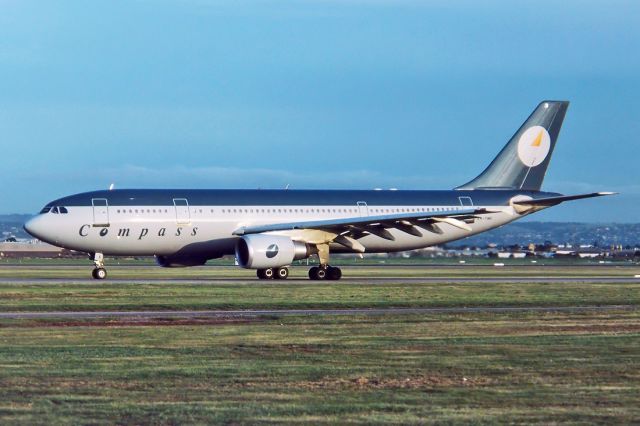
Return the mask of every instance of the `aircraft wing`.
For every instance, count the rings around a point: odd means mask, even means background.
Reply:
[[[476,218],[478,214],[488,213],[487,209],[473,208],[462,208],[435,212],[417,212],[387,215],[383,215],[334,219],[270,224],[242,227],[233,232],[237,236],[279,231],[286,231],[309,230],[322,231],[334,234],[332,240],[362,253],[365,249],[356,240],[370,234],[376,235],[382,238],[392,241],[396,239],[387,229],[397,229],[408,234],[420,237],[423,235],[422,230],[439,234],[443,231],[438,227],[438,223],[445,223],[464,230],[471,231],[471,227],[466,223]]]
[[[558,196],[534,199],[515,201],[512,203],[514,204],[526,207],[547,207],[551,206],[556,205],[565,201],[569,201],[573,200],[604,196],[617,194],[614,192],[597,192],[593,193],[583,194],[563,196]]]

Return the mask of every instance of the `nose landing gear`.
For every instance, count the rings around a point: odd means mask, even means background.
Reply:
[[[107,277],[107,273],[106,269],[102,268],[95,268],[92,272],[92,277],[95,279],[101,280],[106,278]]]
[[[93,256],[93,260],[95,267],[92,272],[92,278],[100,280],[107,278],[107,272],[104,266],[104,257],[102,253],[95,253]]]

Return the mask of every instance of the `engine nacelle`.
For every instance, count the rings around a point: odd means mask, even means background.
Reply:
[[[255,234],[241,237],[238,241],[235,249],[237,262],[239,266],[249,269],[264,269],[285,266],[290,264],[295,260],[303,259],[308,257],[317,252],[314,246],[306,243],[291,240],[289,237],[272,235]]]
[[[181,267],[186,267],[199,266],[204,265],[207,261],[207,259],[201,257],[179,256],[155,256],[156,262],[159,266],[168,268]]]

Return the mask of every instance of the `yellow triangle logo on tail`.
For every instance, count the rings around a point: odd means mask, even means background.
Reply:
[[[539,133],[533,142],[531,146],[536,147],[540,147],[544,131],[542,130],[541,129]]]

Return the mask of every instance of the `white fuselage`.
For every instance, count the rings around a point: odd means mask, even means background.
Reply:
[[[100,252],[106,255],[136,256],[167,255],[183,252],[201,252],[212,258],[233,253],[237,237],[232,233],[243,226],[292,222],[360,217],[419,212],[432,212],[462,209],[461,205],[354,205],[296,205],[188,206],[146,205],[142,206],[84,206],[68,207],[68,213],[48,213],[40,215],[30,221],[30,231],[49,243],[69,249],[91,253]],[[462,238],[504,225],[520,217],[511,206],[481,206],[492,212],[478,217],[468,224],[472,230],[464,230],[446,223],[438,224],[441,233],[423,231],[421,237],[409,234],[396,229],[388,229],[395,239],[391,240],[374,235],[367,235],[358,240],[368,252],[387,252],[408,250],[426,247]],[[350,252],[345,246],[334,244],[330,247],[333,252]],[[296,231],[281,231],[275,233],[295,237]]]

